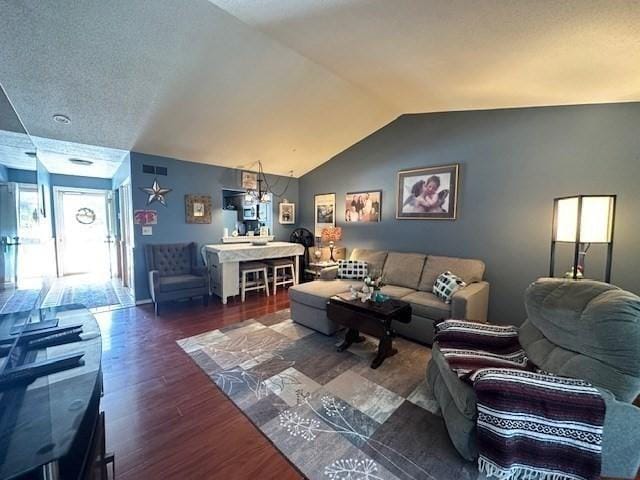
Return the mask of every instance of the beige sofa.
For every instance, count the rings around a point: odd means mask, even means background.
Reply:
[[[412,321],[408,324],[396,323],[395,328],[402,335],[421,342],[431,344],[434,336],[434,325],[437,321],[450,318],[463,319],[486,322],[489,294],[489,284],[483,280],[485,265],[479,260],[437,256],[418,253],[406,253],[359,249],[354,249],[350,256],[351,260],[367,261],[370,272],[382,272],[386,286],[382,288],[382,293],[409,302],[412,307]],[[293,286],[289,289],[291,313],[292,319],[298,323],[328,335],[334,334],[338,327],[326,317],[326,303],[331,296],[348,291],[350,284],[359,289],[363,285],[361,281],[336,279],[337,268],[323,273],[320,280]],[[438,275],[448,270],[461,277],[468,285],[456,292],[450,305],[445,303],[432,294],[432,287]]]

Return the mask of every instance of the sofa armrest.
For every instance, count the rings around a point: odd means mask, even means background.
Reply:
[[[320,273],[319,279],[322,280],[333,280],[337,279],[338,272],[338,268],[337,266],[333,266],[331,267],[327,267],[321,270]]]
[[[483,322],[487,322],[487,315],[489,299],[489,283],[485,281],[470,284],[456,292],[452,298],[452,306],[451,315],[454,319],[478,321]]]
[[[152,270],[148,272],[149,284],[149,288],[151,295],[153,301],[155,302],[156,294],[156,293],[159,289],[159,271],[155,270]]]

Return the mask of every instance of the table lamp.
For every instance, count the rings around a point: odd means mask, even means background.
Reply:
[[[584,274],[586,253],[592,243],[607,244],[607,257],[605,271],[605,282],[610,283],[616,199],[616,195],[579,195],[554,199],[554,206],[550,262],[550,276],[554,277],[555,255],[556,243],[571,243],[575,244],[573,260],[572,276],[574,280]]]
[[[342,235],[342,231],[341,227],[328,227],[323,229],[321,233],[321,237],[323,242],[329,242],[330,256],[330,260],[335,263],[334,252],[335,242],[339,241]]]

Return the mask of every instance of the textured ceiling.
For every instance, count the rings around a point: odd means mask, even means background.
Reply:
[[[265,0],[211,0],[237,17],[351,82],[402,113],[609,102],[640,100],[640,0]]]
[[[53,2],[0,0],[2,14],[0,79],[31,134],[47,138],[169,156],[200,162],[229,166],[249,165],[260,159],[268,172],[301,175],[393,119],[394,111],[345,80],[254,29],[205,0],[157,0],[149,1],[111,0],[62,0]],[[72,125],[59,125],[51,120],[56,112],[70,116]]]
[[[303,174],[403,113],[640,100],[640,2],[633,0],[273,0],[160,0],[146,1],[61,0],[54,2],[0,0],[3,27],[0,31],[0,79],[31,134],[45,138],[162,155],[232,167],[262,161],[269,172]],[[71,116],[72,125],[60,126],[50,119],[55,112]]]

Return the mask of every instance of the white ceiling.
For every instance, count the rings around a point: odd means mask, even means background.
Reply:
[[[210,0],[242,20],[309,58],[393,107],[397,113],[442,111],[640,100],[640,0],[278,0]]]
[[[128,151],[55,140],[34,136],[28,137],[26,134],[0,130],[0,165],[15,169],[36,170],[36,162],[34,157],[27,156],[25,152],[37,152],[38,157],[50,173],[105,178],[112,178],[122,162],[128,155]],[[92,161],[94,163],[89,166],[78,165],[68,161],[72,158]]]
[[[304,174],[403,113],[454,110],[640,100],[640,2],[633,0],[213,0],[156,0],[149,2],[122,0],[61,0],[54,2],[28,0],[2,3],[0,78],[30,133],[45,138],[162,155],[231,167],[263,161],[266,172]],[[72,125],[57,125],[50,117],[61,112],[71,117]]]

